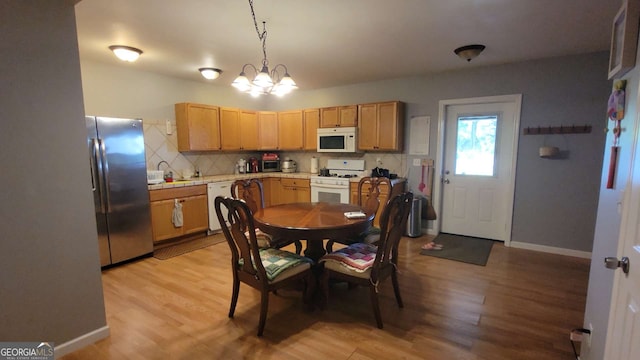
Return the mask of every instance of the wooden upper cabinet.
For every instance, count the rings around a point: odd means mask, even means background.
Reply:
[[[178,147],[178,151],[205,151],[220,150],[220,130],[219,107],[213,106],[190,103],[179,103],[175,105],[175,112],[177,129]]]
[[[221,137],[221,146],[222,150],[241,150],[241,137],[240,116],[240,110],[235,108],[226,108],[222,107],[220,110],[220,127],[222,136]]]
[[[359,119],[358,130],[358,150],[364,150],[387,151],[402,151],[403,147],[404,129],[404,103],[395,101],[393,102],[375,103],[358,105]]]
[[[357,126],[358,120],[358,105],[348,105],[350,106],[345,106],[322,108],[320,110],[320,123],[319,127],[323,128],[344,127],[353,127]]]
[[[258,114],[259,135],[260,143],[259,150],[278,150],[278,117],[276,112],[259,111]]]
[[[340,125],[338,126],[345,127],[356,127],[358,123],[358,110],[357,105],[352,105],[350,106],[342,106],[338,108],[339,112]]]
[[[320,109],[320,128],[331,128],[339,126],[339,115],[337,107],[331,107],[329,108],[324,108]]]
[[[358,149],[363,150],[374,150],[378,142],[378,129],[377,122],[378,124],[377,111],[378,107],[377,104],[364,104],[359,106],[359,118],[358,145]]]
[[[317,130],[319,126],[320,113],[319,109],[303,109],[304,135],[304,142],[303,149],[317,151]]]
[[[241,150],[255,150],[259,148],[259,134],[258,117],[258,113],[254,111],[246,111],[242,110],[240,113],[240,126],[241,146]]]
[[[303,110],[296,110],[294,111],[288,111],[278,112],[278,137],[279,141],[278,146],[278,150],[302,150],[304,145],[303,128],[304,130],[303,115]]]

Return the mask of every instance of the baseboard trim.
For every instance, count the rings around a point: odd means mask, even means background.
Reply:
[[[108,324],[104,326],[88,333],[82,335],[76,338],[57,346],[55,346],[54,350],[55,358],[58,358],[80,349],[92,344],[98,341],[108,337],[110,332]]]
[[[568,249],[541,245],[521,242],[511,241],[510,243],[510,247],[531,250],[562,255],[582,258],[591,259],[593,253],[589,252]]]

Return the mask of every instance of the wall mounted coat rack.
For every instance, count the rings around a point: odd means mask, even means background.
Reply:
[[[593,128],[589,125],[584,125],[578,126],[573,125],[569,126],[565,126],[529,127],[525,128],[523,132],[524,135],[535,135],[558,134],[581,134],[590,133]]]

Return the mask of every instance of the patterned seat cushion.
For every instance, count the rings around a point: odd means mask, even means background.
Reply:
[[[351,245],[333,252],[322,257],[319,261],[324,263],[325,267],[337,271],[352,274],[359,277],[368,277],[370,271],[375,259],[377,251],[377,246],[365,243],[355,243]]]
[[[312,260],[303,256],[298,255],[294,253],[273,248],[259,249],[261,261],[266,272],[267,278],[269,282],[276,282],[294,275],[306,270],[313,264]],[[239,260],[240,265],[243,264],[243,259]]]

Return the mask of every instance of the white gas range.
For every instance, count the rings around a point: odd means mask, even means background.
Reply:
[[[366,175],[365,168],[365,160],[341,159],[329,159],[327,162],[328,175],[323,176],[319,175],[310,177],[311,195],[311,201],[316,202],[349,203],[350,187],[350,182],[352,178],[359,178]]]

